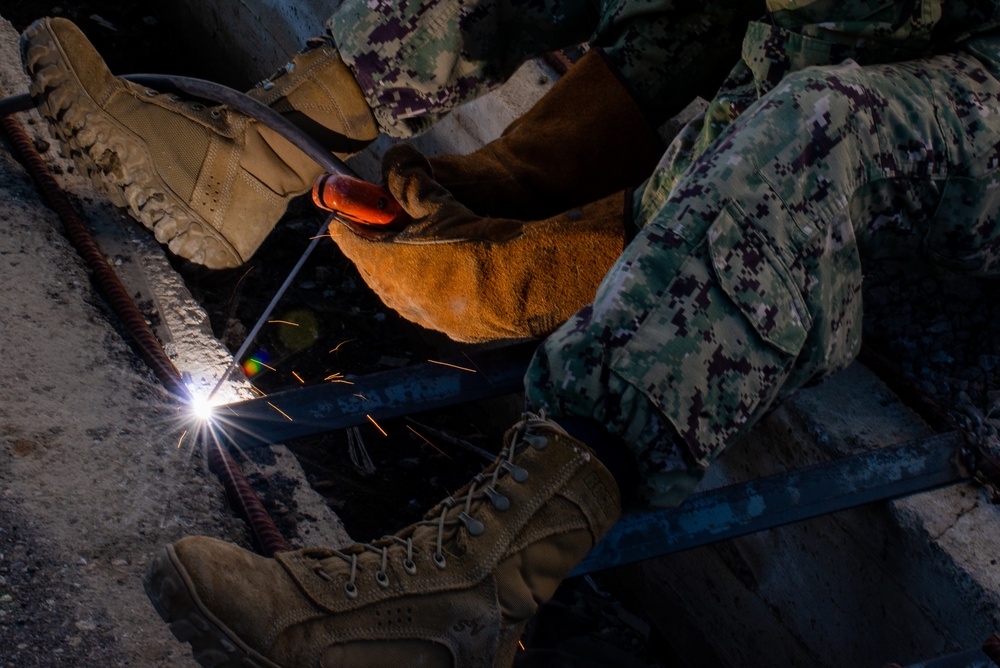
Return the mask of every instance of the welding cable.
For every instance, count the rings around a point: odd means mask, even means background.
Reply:
[[[169,392],[182,401],[190,401],[190,392],[177,369],[167,355],[150,327],[75,210],[68,196],[58,186],[22,125],[11,115],[0,117],[0,125],[9,139],[14,153],[29,172],[42,196],[62,221],[68,237],[93,274],[95,283],[135,342],[140,354]],[[249,526],[261,552],[267,556],[291,549],[270,517],[237,463],[223,446],[213,439],[203,438],[206,446],[206,457],[210,468],[220,479],[231,504]]]

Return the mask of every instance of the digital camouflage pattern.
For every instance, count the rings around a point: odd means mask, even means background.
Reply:
[[[697,93],[710,97],[739,55],[739,44],[748,20],[764,13],[762,1],[720,0],[710,4],[693,0],[510,0],[345,0],[326,25],[356,76],[382,129],[391,136],[409,137],[429,129],[437,119],[461,103],[473,99],[502,83],[526,60],[541,53],[586,42],[603,49],[655,126],[681,110]]]
[[[747,25],[740,57],[703,115],[681,132],[635,201],[634,219],[641,230],[603,281],[595,299],[546,340],[525,377],[528,402],[532,409],[597,419],[634,449],[644,476],[646,497],[657,506],[680,502],[718,454],[786,394],[851,362],[860,344],[862,256],[916,252],[963,270],[996,274],[1000,258],[1000,178],[1000,38],[993,38],[1000,2],[822,0],[795,2],[770,0],[767,19]],[[343,50],[345,30],[364,32],[360,16],[374,8],[375,21],[393,26],[364,44],[351,42],[346,55],[384,119],[409,105],[397,118],[412,132],[452,105],[497,83],[523,56],[585,33],[583,23],[599,26],[593,39],[608,51],[652,118],[677,104],[669,85],[679,73],[668,54],[686,53],[684,44],[660,45],[672,25],[682,34],[697,36],[694,3],[633,1],[579,6],[531,1],[511,6],[494,3],[425,3],[431,22],[409,5],[370,0],[364,12],[341,8],[330,25]],[[497,41],[486,38],[482,50],[470,58],[469,42],[430,39],[436,27],[447,34],[456,25],[491,36],[510,12],[532,23],[540,16],[557,17],[534,25],[528,44],[516,39],[498,62],[490,52]],[[694,47],[678,81],[699,81],[701,58]],[[709,18],[714,8],[733,10],[733,5],[704,3]],[[404,58],[392,58],[402,42],[411,49]],[[504,38],[523,34],[505,27]],[[424,35],[411,45],[409,35]]]

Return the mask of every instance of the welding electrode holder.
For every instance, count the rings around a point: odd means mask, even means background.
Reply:
[[[407,213],[385,189],[358,178],[341,174],[328,173],[319,177],[312,190],[312,198],[315,205],[320,208],[335,213],[346,222],[350,224],[355,231],[359,231],[355,224],[367,228],[377,227],[379,232],[395,232],[406,226],[412,220]],[[361,234],[367,230],[360,230]]]
[[[159,91],[181,93],[212,102],[226,105],[256,120],[281,135],[323,168],[326,173],[318,180],[313,189],[313,201],[318,207],[332,212],[349,224],[357,231],[360,226],[378,228],[388,231],[399,230],[409,222],[409,217],[387,190],[361,179],[343,162],[295,125],[263,103],[239,91],[217,83],[190,77],[150,74],[132,74],[121,78]],[[35,106],[30,96],[26,94],[0,99],[0,116],[30,109]]]

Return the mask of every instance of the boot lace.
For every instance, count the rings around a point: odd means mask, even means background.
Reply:
[[[358,558],[368,552],[380,555],[380,566],[373,576],[376,584],[385,589],[390,585],[387,569],[390,548],[397,546],[405,548],[405,555],[401,561],[405,573],[411,576],[417,575],[417,566],[413,556],[421,550],[414,545],[412,536],[418,526],[437,527],[432,563],[442,571],[448,566],[444,551],[445,536],[462,527],[473,538],[480,536],[486,531],[483,523],[473,517],[473,503],[477,501],[489,501],[497,511],[504,512],[511,507],[511,500],[496,488],[500,480],[508,475],[515,483],[524,484],[529,478],[528,471],[514,463],[515,454],[526,446],[542,451],[547,445],[547,437],[539,433],[543,428],[566,435],[565,430],[541,413],[524,413],[521,420],[509,433],[509,439],[493,464],[470,481],[467,492],[459,498],[449,496],[439,504],[440,512],[428,516],[412,525],[398,535],[385,536],[368,544],[356,544],[341,550],[330,550],[326,557],[337,558],[350,566],[348,579],[344,586],[345,595],[352,600],[358,596],[357,576],[359,571]],[[312,568],[320,578],[332,583],[333,578],[324,568],[325,559],[313,563]],[[454,509],[461,507],[460,512],[453,514]]]

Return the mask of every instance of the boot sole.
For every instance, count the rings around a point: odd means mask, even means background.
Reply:
[[[87,175],[97,190],[117,206],[125,208],[175,254],[213,269],[234,268],[245,262],[228,241],[212,226],[173,193],[157,174],[154,163],[144,142],[128,128],[103,111],[81,83],[59,41],[48,29],[43,21],[38,21],[26,30],[21,40],[22,61],[31,79],[31,93],[42,114],[49,120],[52,131],[70,150],[70,156]]]
[[[176,562],[176,556],[171,546],[167,546],[157,554],[143,578],[143,588],[157,612],[179,641],[190,644],[195,661],[206,668],[281,668],[246,645],[211,613],[204,606],[193,591],[193,585],[183,570]]]

